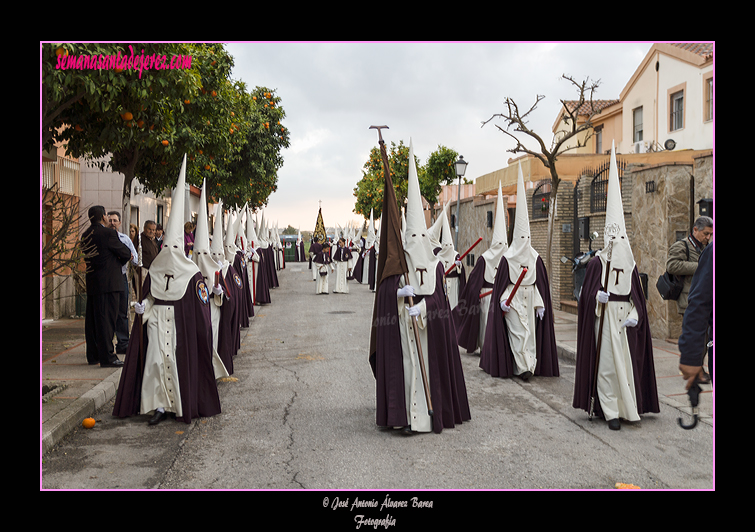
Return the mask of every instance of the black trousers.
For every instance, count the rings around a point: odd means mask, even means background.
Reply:
[[[85,321],[86,357],[89,364],[103,364],[111,363],[117,359],[114,353],[113,339],[120,296],[120,292],[109,292],[96,295],[87,294]]]
[[[116,353],[121,354],[125,354],[128,346],[129,336],[129,312],[129,289],[127,277],[124,273],[123,280],[123,289],[119,295],[118,310],[115,329],[116,343]]]

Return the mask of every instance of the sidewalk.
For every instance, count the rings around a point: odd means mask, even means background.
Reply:
[[[92,416],[116,394],[121,372],[121,368],[102,368],[88,365],[85,353],[84,318],[73,319],[45,320],[41,323],[42,333],[40,380],[42,391],[41,415],[42,419],[41,432],[42,453],[46,452],[74,429],[80,427],[84,418]],[[686,423],[690,421],[688,400],[678,370],[679,351],[675,343],[653,339],[655,365],[659,397],[661,408],[670,407],[681,409]],[[555,310],[555,329],[560,358],[566,363],[573,364],[576,357],[577,315]],[[710,389],[706,386],[700,402],[700,422],[711,424],[712,403]],[[53,388],[45,394],[47,387]]]

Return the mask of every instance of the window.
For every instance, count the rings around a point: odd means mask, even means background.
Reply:
[[[633,142],[638,142],[643,140],[643,107],[639,107],[633,110]]]
[[[712,75],[704,80],[704,120],[709,121],[713,120],[713,79]]]
[[[596,138],[595,143],[596,147],[595,152],[597,154],[601,154],[602,152],[602,133],[603,127],[602,125],[595,127],[595,136]]]
[[[680,91],[672,94],[670,100],[671,115],[670,118],[670,130],[673,131],[681,129],[684,127],[684,91]]]

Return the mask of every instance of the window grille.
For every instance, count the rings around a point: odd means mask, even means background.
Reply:
[[[534,191],[532,198],[532,218],[535,219],[548,218],[549,203],[551,190],[551,179],[546,180],[540,181]]]
[[[600,164],[597,168],[587,169],[583,170],[582,175],[594,177],[591,184],[590,213],[606,212],[606,201],[608,178],[610,164],[610,160]],[[626,166],[626,162],[617,158],[617,167],[620,183],[620,187],[623,180],[623,173]]]

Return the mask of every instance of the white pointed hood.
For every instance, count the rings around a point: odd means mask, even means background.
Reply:
[[[435,282],[438,259],[433,253],[425,219],[412,144],[410,139],[409,152],[409,163],[407,197],[406,220],[404,239],[404,248],[408,270],[409,282],[417,295],[429,295],[435,292]]]
[[[490,246],[481,256],[485,259],[485,270],[484,277],[487,282],[494,284],[497,268],[504,254],[508,249],[508,241],[506,223],[506,214],[503,201],[501,184],[499,180],[496,213],[494,224],[493,233]]]
[[[209,224],[207,212],[206,187],[206,183],[203,182],[199,205],[199,211],[197,215],[197,220],[194,249],[192,259],[198,266],[208,286],[214,285],[214,280],[215,272],[221,268],[211,254],[211,247],[209,235]]]
[[[222,265],[223,275],[224,277],[230,264],[225,257],[224,226],[224,216],[222,199],[218,203],[215,207],[215,217],[213,229],[213,236],[210,248],[210,257],[217,264]]]
[[[436,255],[442,264],[445,272],[455,263],[458,253],[454,246],[454,242],[449,223],[448,212],[449,203],[447,202],[440,214],[438,219],[434,225],[439,225],[439,243],[440,249]]]
[[[376,242],[376,237],[375,226],[373,216],[373,209],[371,209],[370,216],[370,222],[368,227],[368,231],[367,235],[365,239],[365,248],[370,249]]]
[[[435,221],[428,229],[428,235],[430,239],[433,249],[441,247],[441,237],[443,228],[442,225],[442,217],[449,203],[446,203],[441,211],[438,215]]]
[[[264,210],[262,210],[261,215],[261,219],[259,225],[257,225],[257,234],[259,242],[256,247],[260,249],[265,249],[268,247],[266,231],[265,230],[265,225]]]
[[[259,240],[257,234],[256,235],[255,223],[252,217],[252,212],[247,207],[246,230],[246,235],[249,245],[255,248],[259,246]]]
[[[198,266],[184,254],[184,216],[186,185],[186,156],[184,156],[179,176],[176,186],[172,191],[171,210],[165,229],[163,246],[149,268],[150,286],[150,292],[155,298],[168,301],[174,301],[182,298],[190,281],[199,270]]]
[[[225,248],[225,258],[233,265],[238,249],[235,242],[236,242],[237,215],[235,210],[230,209],[227,224],[224,244]]]
[[[527,266],[528,270],[521,283],[525,285],[534,284],[536,279],[536,262],[539,255],[531,244],[528,209],[521,165],[519,163],[517,191],[517,202],[515,223],[510,247],[502,254],[508,260],[510,283],[515,283],[519,276],[523,267]]]
[[[611,271],[608,282],[608,292],[619,295],[627,295],[631,292],[632,274],[635,267],[635,262],[626,230],[622,197],[614,148],[612,144],[607,192],[606,209],[606,217],[604,231],[604,248],[597,253],[601,260],[602,266],[601,285],[605,277],[605,272],[607,261],[611,261]]]

